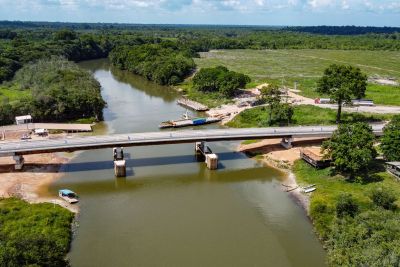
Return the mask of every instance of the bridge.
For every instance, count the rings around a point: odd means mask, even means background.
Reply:
[[[311,137],[321,138],[329,138],[338,126],[297,126],[295,127],[271,127],[267,128],[217,129],[195,130],[169,131],[119,134],[99,136],[92,136],[76,137],[61,139],[34,140],[0,143],[0,157],[9,156],[13,156],[17,163],[22,160],[23,165],[23,155],[66,151],[71,152],[75,151],[119,147],[126,147],[156,145],[187,143],[222,141],[263,139],[282,138],[282,145],[288,148],[291,147],[291,142],[293,138]],[[379,136],[383,134],[383,130],[384,124],[372,124],[371,126],[375,135]]]

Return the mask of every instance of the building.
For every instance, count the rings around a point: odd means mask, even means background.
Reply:
[[[302,149],[300,152],[300,155],[302,159],[311,165],[316,168],[325,168],[330,166],[331,160],[332,159],[325,159],[322,154],[321,156],[320,149],[321,148],[310,148],[306,149]]]
[[[400,162],[386,162],[386,168],[387,170],[398,178],[400,179]]]
[[[32,121],[32,116],[30,115],[25,115],[23,116],[16,116],[15,119],[16,124],[19,125],[23,124],[32,123],[33,119]]]

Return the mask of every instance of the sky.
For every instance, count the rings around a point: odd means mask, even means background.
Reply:
[[[400,26],[400,0],[268,0],[0,0],[0,20],[45,21],[78,22],[134,23],[153,24],[214,24],[237,25],[347,25],[368,26]]]

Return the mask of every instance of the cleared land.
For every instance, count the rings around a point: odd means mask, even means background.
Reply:
[[[213,67],[219,65],[225,66],[232,70],[246,74],[251,77],[253,82],[250,86],[267,81],[274,80],[285,83],[283,84],[293,87],[294,82],[298,81],[298,89],[302,90],[301,94],[308,97],[315,97],[319,95],[315,92],[316,82],[326,68],[331,64],[350,64],[359,67],[367,74],[371,77],[375,76],[396,78],[394,79],[400,80],[400,51],[369,51],[347,50],[317,50],[303,49],[301,50],[220,50],[201,53],[201,58],[195,59],[196,64],[201,68],[206,67]],[[394,86],[369,84],[366,97],[371,98],[378,104],[395,105],[400,105],[400,86]]]

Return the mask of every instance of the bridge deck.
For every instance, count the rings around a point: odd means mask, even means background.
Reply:
[[[5,156],[31,154],[54,152],[83,150],[107,148],[118,146],[128,147],[133,146],[158,145],[166,144],[187,143],[192,143],[202,141],[222,141],[237,140],[260,139],[290,137],[330,137],[337,126],[308,126],[306,127],[286,127],[264,128],[223,129],[196,130],[174,131],[167,131],[140,133],[120,134],[104,136],[96,136],[78,137],[54,140],[24,141],[0,143],[0,156]],[[383,124],[372,125],[375,135],[382,135]]]

